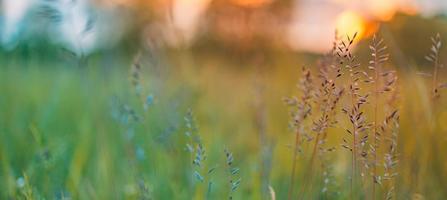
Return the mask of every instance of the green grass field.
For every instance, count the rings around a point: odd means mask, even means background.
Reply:
[[[288,128],[289,116],[287,106],[282,102],[283,97],[300,93],[295,86],[301,76],[301,64],[313,64],[315,59],[281,54],[268,57],[262,62],[241,63],[210,57],[202,59],[187,53],[175,53],[169,62],[155,64],[143,54],[138,79],[139,86],[135,87],[131,59],[127,58],[110,63],[100,56],[90,58],[88,65],[79,67],[74,62],[62,61],[47,62],[33,57],[27,58],[2,56],[0,70],[0,199],[227,199],[231,196],[236,199],[287,199],[290,183],[294,137],[293,131]],[[442,93],[437,103],[437,109],[433,111],[430,99],[430,80],[417,76],[414,70],[399,70],[400,127],[399,131],[397,176],[395,182],[395,199],[443,199],[447,197],[446,185],[447,181],[447,124],[446,99]],[[326,176],[317,166],[311,173],[308,167],[312,142],[304,143],[302,152],[297,155],[297,174],[295,180],[295,192],[307,199],[350,199],[351,153],[340,146],[348,120],[338,113],[341,124],[329,128],[328,145],[335,147],[335,152],[329,152],[325,157],[330,163],[331,174]],[[370,195],[369,178],[358,178],[363,184],[354,185],[358,199],[368,199]],[[200,167],[193,163],[197,156],[196,148],[200,146],[205,149],[205,155],[199,158]],[[385,200],[386,186],[377,186],[377,198]],[[225,149],[231,152],[234,159],[229,169]],[[188,110],[192,110],[194,120],[188,119]],[[309,181],[309,173],[318,174]],[[193,149],[193,153],[188,152],[188,143]],[[240,184],[234,184],[240,178]]]

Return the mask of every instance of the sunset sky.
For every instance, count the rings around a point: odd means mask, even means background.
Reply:
[[[446,12],[447,8],[447,1],[441,0],[365,0],[361,1],[351,0],[296,0],[292,12],[292,19],[284,28],[284,35],[290,45],[293,49],[315,52],[321,52],[327,49],[331,44],[332,37],[335,29],[341,34],[352,34],[357,31],[361,38],[374,32],[379,22],[391,20],[397,11],[412,15],[417,14],[427,17]],[[78,49],[82,47],[86,49],[91,49],[98,45],[98,38],[104,38],[104,30],[93,30],[91,34],[86,36],[79,42],[81,28],[88,23],[88,9],[95,9],[100,23],[99,27],[106,28],[110,34],[110,26],[117,26],[112,29],[121,32],[126,23],[119,12],[123,6],[133,7],[142,7],[139,12],[145,12],[145,10],[156,6],[161,8],[151,9],[158,12],[168,9],[170,13],[165,16],[170,23],[166,32],[179,32],[183,40],[190,41],[196,37],[200,20],[212,0],[188,0],[154,1],[157,3],[143,3],[146,1],[128,0],[99,0],[94,2],[87,0],[80,0],[73,6],[67,1],[63,1],[59,7],[64,16],[64,20],[61,27],[57,31],[60,36],[59,40],[64,41],[71,48]],[[13,47],[15,41],[19,39],[28,25],[24,23],[28,13],[39,4],[37,0],[2,0],[1,32],[2,45],[8,47]],[[230,0],[231,4],[250,9],[257,9],[270,4],[276,0]],[[114,43],[110,40],[119,40],[120,33],[114,35],[107,43]],[[117,13],[112,15],[109,13]]]

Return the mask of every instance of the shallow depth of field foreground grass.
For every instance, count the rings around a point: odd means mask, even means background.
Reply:
[[[216,200],[447,200],[447,46],[447,0],[137,0],[0,0],[0,200]]]
[[[382,44],[376,39],[363,42],[360,52],[370,52],[369,43],[377,50],[377,63],[368,64],[372,53],[361,53],[359,61],[350,60],[348,53],[356,54],[351,48],[336,50],[342,56],[327,56],[327,63],[284,53],[265,56],[259,61],[239,63],[211,56],[204,58],[182,52],[170,52],[166,55],[170,60],[154,64],[144,51],[135,58],[127,58],[107,66],[100,55],[92,55],[82,67],[69,61],[49,62],[30,56],[24,61],[13,55],[2,57],[0,72],[0,199],[275,199],[447,199],[447,94],[442,84],[447,81],[445,69],[439,68],[436,83],[439,91],[433,91],[433,77],[421,76],[416,66],[395,68],[392,55],[390,61],[380,58]],[[439,53],[441,57],[447,54],[441,50],[430,53],[431,41],[427,39],[427,55]],[[433,73],[433,64],[427,61],[423,71]],[[365,71],[369,77],[358,75],[354,71]],[[354,67],[354,62],[361,62],[360,68]]]

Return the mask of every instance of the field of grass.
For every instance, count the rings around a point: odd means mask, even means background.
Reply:
[[[13,55],[1,56],[0,73],[0,199],[268,199],[374,199],[429,199],[447,199],[447,94],[440,89],[440,97],[432,100],[432,78],[418,75],[415,64],[399,68],[395,74],[399,78],[390,95],[374,97],[374,86],[362,85],[361,94],[370,94],[368,102],[361,107],[368,128],[362,133],[369,136],[364,146],[357,140],[358,149],[368,149],[374,138],[374,122],[381,123],[392,111],[397,110],[393,132],[390,127],[380,135],[382,144],[377,152],[377,174],[380,184],[372,181],[372,163],[366,168],[360,156],[352,165],[352,146],[343,148],[344,142],[352,143],[346,129],[350,129],[353,123],[342,110],[351,106],[349,72],[344,66],[339,80],[333,79],[337,88],[320,86],[324,79],[317,77],[319,69],[315,58],[283,53],[256,56],[248,62],[231,61],[210,55],[198,55],[187,52],[176,52],[165,55],[171,59],[161,62],[154,62],[153,57],[141,53],[141,59],[127,58],[110,62],[110,58],[99,55],[92,56],[84,66],[59,58],[50,62],[31,55],[24,57]],[[314,76],[312,86],[315,90],[309,103],[313,108],[310,116],[301,118],[290,127],[290,112],[283,98],[294,95],[303,103],[302,81],[304,63]],[[390,149],[391,133],[395,133],[392,172],[385,174],[386,154]],[[343,95],[332,110],[331,104],[340,88],[344,88]],[[366,70],[370,54],[361,54],[362,68]],[[428,61],[420,69],[429,73],[433,72],[433,66]],[[297,116],[304,110],[289,101]],[[438,82],[447,81],[441,67]],[[384,99],[394,95],[396,102],[390,103]],[[365,150],[368,154],[365,159],[371,159],[372,150]],[[300,137],[295,147],[296,131]],[[383,64],[387,68],[395,68],[390,64]],[[320,121],[330,114],[330,120]],[[292,159],[296,148],[296,163]],[[427,53],[431,43],[427,39]],[[315,142],[324,135],[326,139]]]

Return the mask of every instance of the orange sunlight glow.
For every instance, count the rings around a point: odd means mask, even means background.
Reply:
[[[248,7],[259,7],[270,3],[274,1],[272,0],[231,0],[231,2],[239,6]]]
[[[358,39],[362,38],[365,34],[367,26],[367,24],[363,17],[356,13],[352,11],[344,11],[337,17],[335,22],[335,26],[337,30],[340,35],[353,35],[356,31],[357,33],[357,37]]]
[[[397,8],[396,1],[384,0],[369,0],[368,2],[369,6],[368,6],[373,16],[380,20],[384,21],[388,21],[391,20],[396,12]]]
[[[330,0],[333,2],[346,9],[351,9],[355,10],[360,13],[364,16],[369,19],[383,21],[390,21],[394,17],[397,12],[402,12],[408,14],[414,14],[417,12],[416,7],[412,1],[413,0],[364,0],[360,1],[356,0]]]

